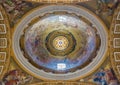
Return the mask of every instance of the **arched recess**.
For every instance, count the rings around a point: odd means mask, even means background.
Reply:
[[[3,9],[2,5],[0,5],[0,79],[2,79],[4,75],[7,71],[10,63],[10,48],[11,44],[10,35],[10,27],[7,15],[4,8]]]
[[[110,58],[112,67],[118,79],[120,79],[120,4],[115,11],[113,17],[112,23],[110,29],[110,33],[109,37],[110,35],[110,41],[109,39],[110,45]]]

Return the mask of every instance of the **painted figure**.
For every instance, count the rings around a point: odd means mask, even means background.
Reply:
[[[118,85],[118,81],[117,78],[116,78],[114,73],[112,69],[106,69],[108,70],[104,69],[101,69],[100,72],[98,72],[94,75],[93,80],[97,85]]]
[[[20,72],[22,71],[15,69],[17,70],[13,70],[6,74],[3,79],[0,83],[0,85],[19,85],[24,84],[30,81],[32,81],[33,77],[32,79],[32,76],[28,75],[23,72]]]

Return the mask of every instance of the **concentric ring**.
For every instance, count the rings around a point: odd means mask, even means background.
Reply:
[[[60,36],[56,37],[53,41],[53,47],[58,50],[64,50],[68,47],[69,43],[68,39],[66,37],[62,36]]]
[[[66,30],[56,30],[48,34],[48,36],[46,38],[46,47],[50,53],[56,56],[63,56],[64,57],[69,54],[74,50],[76,45],[76,41],[72,34]],[[63,43],[58,43],[61,42]]]
[[[13,47],[15,55],[16,56],[15,59],[19,64],[22,67],[32,74],[39,78],[41,78],[41,77],[46,79],[59,80],[67,80],[77,78],[84,77],[88,75],[92,72],[96,70],[102,63],[105,59],[105,55],[107,51],[108,46],[107,43],[108,37],[105,25],[102,23],[100,19],[99,19],[93,14],[87,10],[81,7],[78,7],[66,5],[53,5],[51,6],[46,6],[42,8],[38,8],[30,14],[23,18],[20,23],[16,26],[16,30],[14,34],[13,41]],[[47,13],[55,12],[56,11],[65,11],[69,13],[76,13],[74,14],[79,15],[89,20],[96,28],[98,32],[97,34],[99,34],[101,41],[101,45],[98,52],[97,53],[97,54],[93,61],[87,66],[74,72],[70,72],[69,74],[69,72],[66,74],[57,74],[46,72],[42,70],[35,67],[28,62],[24,56],[20,48],[20,42],[19,44],[20,37],[23,33],[24,28],[28,25],[29,21],[30,21],[34,18]]]

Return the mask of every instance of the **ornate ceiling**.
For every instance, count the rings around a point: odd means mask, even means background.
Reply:
[[[6,1],[0,1],[0,84],[11,85],[71,85],[98,85],[96,84],[103,85],[119,85],[120,75],[120,32],[119,28],[120,28],[119,22],[120,18],[120,5],[114,1],[113,3],[109,2],[110,0],[105,1],[99,0],[101,1],[96,0],[92,1],[88,0],[66,0],[68,1],[62,0],[27,0],[23,1],[11,0]],[[85,3],[78,3],[83,2]]]
[[[107,44],[108,40],[108,37],[107,30],[104,24],[101,23],[102,21],[92,13],[86,9],[80,6],[79,7],[75,6],[65,5],[67,6],[61,5],[50,5],[52,6],[47,6],[40,8],[38,8],[30,13],[27,14],[16,27],[16,28],[13,39],[13,44],[14,52],[16,56],[15,58],[20,65],[21,66],[26,68],[23,68],[29,71],[27,72],[34,74],[33,76],[37,76],[39,78],[58,80],[65,80],[81,78],[85,77],[97,69],[102,62],[104,62],[108,46]],[[22,40],[21,45],[24,43],[24,46],[20,47],[19,40],[20,42],[20,36],[25,36],[24,41]],[[26,62],[26,58],[27,60],[29,62]],[[86,62],[91,61],[88,63]],[[38,19],[36,20],[33,19]],[[35,22],[32,21],[37,21]]]

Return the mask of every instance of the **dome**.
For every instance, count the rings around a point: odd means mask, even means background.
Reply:
[[[50,15],[44,18],[33,24],[29,29],[29,26],[25,33],[25,51],[27,52],[28,56],[28,58],[36,64],[37,64],[37,66],[43,67],[47,69],[51,69],[51,72],[53,70],[57,72],[64,72],[74,68],[79,67],[89,60],[95,50],[96,44],[96,35],[94,29],[86,23],[78,18],[68,15],[55,15],[57,14],[50,16]]]
[[[106,46],[107,40],[107,34],[104,26],[100,20],[93,14],[87,10],[81,7],[78,7],[66,5],[52,5],[50,6],[46,6],[42,8],[39,8],[34,11],[26,16],[22,20],[17,26],[16,31],[14,35],[14,51],[16,55],[16,58],[22,67],[23,67],[31,73],[37,76],[38,77],[42,77],[47,79],[60,80],[64,79],[65,80],[72,79],[80,77],[87,75],[91,71],[95,70],[95,67],[100,65],[103,62],[106,51],[107,45]]]

